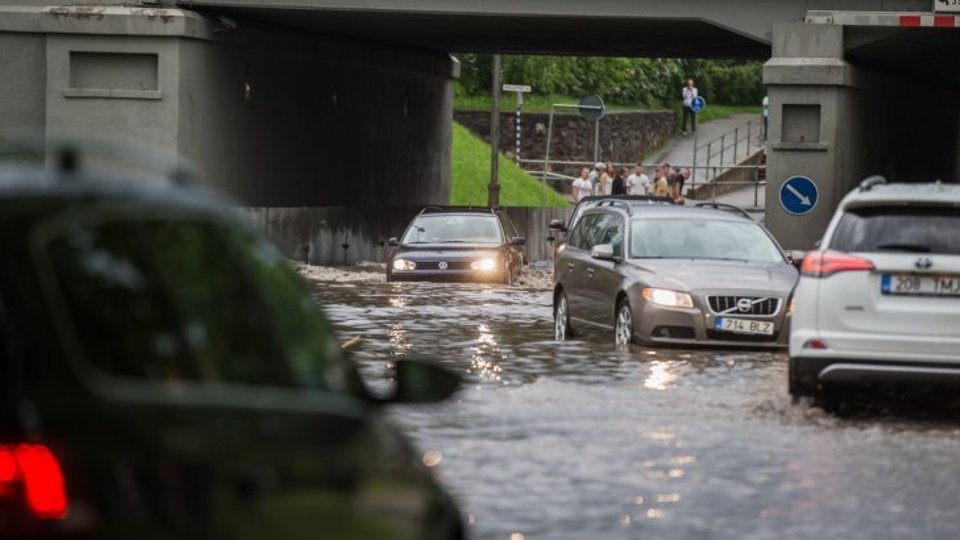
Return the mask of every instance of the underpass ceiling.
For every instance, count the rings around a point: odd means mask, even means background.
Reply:
[[[944,28],[915,28],[901,29],[878,35],[874,29],[850,27],[847,31],[846,41],[851,44],[867,40],[867,43],[847,50],[847,60],[855,64],[886,73],[913,78],[920,82],[928,82],[960,88],[960,29]],[[862,39],[865,32],[875,32],[875,39],[871,40]]]
[[[569,54],[585,56],[681,57],[700,58],[767,58],[770,54],[769,44],[714,25],[702,20],[690,19],[664,19],[620,17],[504,17],[475,15],[463,16],[444,14],[401,14],[395,13],[294,10],[274,10],[250,8],[225,8],[215,12],[253,22],[277,25],[332,37],[347,37],[434,51],[519,54]]]

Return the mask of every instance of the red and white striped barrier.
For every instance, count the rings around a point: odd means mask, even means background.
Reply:
[[[822,11],[810,11],[805,18],[806,22],[812,24],[830,24],[846,26],[910,27],[949,28],[960,28],[960,16],[954,15],[943,15],[931,13],[881,12]]]

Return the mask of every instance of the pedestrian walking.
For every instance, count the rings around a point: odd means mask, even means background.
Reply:
[[[613,180],[611,186],[611,195],[627,195],[626,186],[626,177],[629,170],[625,167],[621,167]]]
[[[593,194],[593,186],[589,179],[590,170],[585,167],[581,171],[580,176],[573,181],[572,189],[573,201],[578,202],[585,197]]]
[[[696,112],[692,109],[694,99],[698,97],[698,90],[694,85],[694,80],[689,78],[686,85],[682,90],[683,117],[682,122],[683,135],[687,135],[687,124],[689,119],[691,128],[691,132],[696,132]]]
[[[628,195],[649,195],[651,188],[651,183],[649,177],[644,174],[644,168],[642,163],[637,163],[633,174],[628,177],[626,182],[627,192]]]

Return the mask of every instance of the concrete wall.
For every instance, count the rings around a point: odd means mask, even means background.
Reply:
[[[226,25],[186,10],[121,7],[0,8],[0,139],[35,138],[42,153],[45,141],[67,137],[83,143],[98,138],[117,146],[147,144],[168,155],[167,173],[182,160],[194,163],[202,179],[246,204],[261,206],[372,206],[390,204],[436,204],[449,202],[454,63],[448,54],[406,51],[374,44],[316,38],[292,32],[269,31],[246,25]]]
[[[387,239],[401,236],[412,218],[422,209],[418,206],[389,206],[370,209],[354,207],[268,208],[249,208],[245,210],[257,227],[289,258],[318,265],[351,265],[361,261],[385,261],[390,252]],[[528,239],[524,249],[527,261],[551,260],[554,246],[546,239],[550,236],[548,225],[551,219],[568,220],[573,208],[504,208],[520,233]]]
[[[179,151],[196,162],[204,176],[249,204],[260,206],[369,206],[389,204],[439,204],[449,202],[452,95],[452,62],[448,55],[416,55],[254,30],[235,30],[218,42],[184,41],[180,48],[181,84]]]
[[[820,239],[840,200],[869,174],[885,174],[890,181],[902,182],[957,181],[959,167],[957,150],[960,145],[960,108],[949,89],[903,77],[876,73],[851,64],[844,59],[844,28],[839,26],[789,23],[774,26],[773,58],[765,65],[764,80],[770,87],[770,129],[768,147],[768,188],[766,192],[767,225],[786,249],[809,249]],[[820,199],[816,207],[806,216],[793,216],[783,210],[779,200],[780,187],[785,180],[796,175],[805,175],[818,184]],[[815,131],[806,132],[802,122],[790,122],[788,108],[811,106],[819,108],[819,122]]]
[[[657,111],[617,112],[609,113],[600,123],[600,160],[627,163],[634,163],[660,148],[677,134],[678,125],[675,111]],[[574,114],[555,114],[554,131],[551,146],[551,160],[582,161],[593,161],[594,151],[594,123]],[[521,157],[525,159],[544,159],[549,118],[548,113],[521,113]],[[490,137],[490,113],[486,111],[454,111],[454,120],[463,124],[474,133],[489,143]],[[501,118],[500,150],[506,154],[514,156],[516,144],[515,112],[504,111]],[[576,176],[577,167],[553,166],[555,172]]]

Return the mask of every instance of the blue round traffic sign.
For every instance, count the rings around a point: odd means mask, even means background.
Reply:
[[[781,186],[779,194],[779,198],[781,205],[788,213],[799,216],[808,214],[815,208],[819,197],[819,191],[816,185],[810,178],[803,176],[794,176],[784,181]]]
[[[700,96],[696,96],[691,102],[690,108],[696,113],[698,113],[705,109],[706,105],[706,102],[704,98]]]

